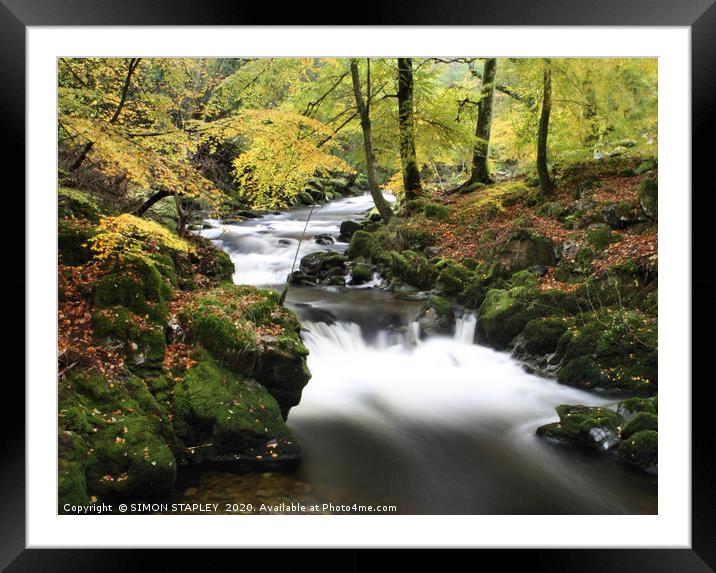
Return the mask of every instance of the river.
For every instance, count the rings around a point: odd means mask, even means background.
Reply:
[[[303,445],[304,459],[300,467],[285,474],[242,475],[213,471],[183,479],[187,498],[217,502],[327,501],[335,504],[392,505],[391,512],[410,514],[640,514],[657,513],[657,480],[617,462],[616,456],[580,451],[543,441],[535,436],[537,426],[556,419],[554,407],[559,404],[607,405],[611,401],[597,394],[584,392],[526,372],[509,354],[471,343],[476,321],[471,314],[459,320],[455,338],[435,337],[420,342],[414,322],[422,302],[382,290],[379,280],[362,287],[291,287],[286,302],[302,318],[302,336],[310,352],[308,364],[313,376],[304,390],[301,403],[290,411],[288,425]],[[292,266],[298,242],[304,231],[310,208],[298,208],[231,225],[224,225],[201,232],[230,254],[235,266],[234,282],[281,289]],[[298,259],[311,252],[325,249],[344,251],[348,244],[319,245],[312,238],[327,233],[337,237],[341,221],[360,218],[373,206],[369,194],[334,201],[316,208],[306,228]]]

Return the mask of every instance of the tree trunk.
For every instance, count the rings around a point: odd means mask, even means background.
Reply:
[[[497,65],[497,59],[491,57],[485,61],[482,79],[481,95],[478,105],[478,114],[475,133],[476,139],[473,154],[471,175],[467,185],[478,183],[490,183],[490,178],[488,164],[488,158],[492,119]]]
[[[360,119],[363,134],[369,190],[375,204],[383,220],[387,223],[390,219],[392,215],[392,210],[383,196],[377,185],[375,166],[375,155],[372,140],[371,124],[368,107],[364,101],[361,90],[357,59],[350,59],[350,66],[356,103]],[[367,85],[368,89],[368,102],[370,99],[370,67],[368,67]],[[370,66],[369,60],[367,65]]]
[[[166,190],[162,190],[157,192],[146,200],[146,201],[135,210],[134,214],[140,217],[150,208],[156,203],[162,199],[169,196],[176,194]]]
[[[543,198],[551,196],[554,190],[554,186],[549,174],[547,163],[547,142],[552,101],[551,100],[551,60],[545,59],[543,75],[543,92],[541,116],[540,117],[537,144],[537,168],[540,184],[540,192]]]
[[[416,156],[414,111],[413,106],[413,75],[411,58],[398,58],[398,99],[400,143],[400,154],[405,195],[406,200],[415,199],[422,191]]]
[[[180,196],[175,196],[175,203],[178,219],[178,233],[179,237],[184,238],[186,233],[186,227],[187,217],[186,213],[182,208],[182,200]]]

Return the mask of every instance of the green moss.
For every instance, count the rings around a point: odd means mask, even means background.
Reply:
[[[578,405],[560,405],[556,409],[560,422],[540,426],[537,430],[537,435],[557,440],[600,449],[610,449],[619,443],[618,434],[618,429],[621,419],[618,414],[608,409],[599,407],[590,407]]]
[[[120,341],[131,340],[135,339],[139,332],[139,327],[131,317],[127,308],[123,306],[115,306],[109,308],[99,309],[93,314],[92,323],[94,335],[101,339],[112,339]]]
[[[564,334],[559,344],[558,353],[561,363],[558,374],[558,380],[565,384],[590,388],[600,388],[649,395],[656,393],[658,380],[657,319],[632,311],[618,311],[609,309],[603,312],[588,316],[585,324],[573,327]]]
[[[622,442],[618,452],[620,459],[645,471],[652,473],[656,473],[658,465],[658,432],[653,430],[645,430],[633,434],[629,438]]]
[[[658,411],[657,397],[649,398],[644,398],[632,397],[620,402],[618,406],[618,410],[624,418],[628,419],[633,417],[637,413],[644,412],[656,415]]]
[[[604,224],[593,224],[587,231],[587,242],[594,247],[601,250],[607,247],[615,238],[612,234],[610,225]]]
[[[93,253],[87,245],[87,241],[96,234],[93,227],[81,222],[71,220],[61,219],[58,223],[58,244],[59,260],[61,264],[73,266],[82,265],[90,261],[93,257]]]
[[[406,207],[410,212],[422,211],[426,201],[422,198],[416,198],[406,202]]]
[[[175,424],[179,437],[189,446],[197,446],[211,442],[219,454],[240,452],[264,443],[273,438],[285,439],[291,435],[283,422],[280,409],[276,401],[267,390],[257,383],[240,379],[234,372],[222,367],[205,352],[195,356],[199,362],[187,372],[183,380],[176,385],[174,406]]]
[[[99,279],[94,286],[94,305],[100,308],[123,306],[140,315],[148,315],[151,320],[158,322],[165,322],[168,310],[166,301],[172,294],[171,286],[164,280],[154,264],[136,258],[126,260],[121,268]]]
[[[467,286],[472,275],[470,271],[459,263],[449,259],[439,261],[435,267],[438,272],[437,280],[435,286],[448,296],[456,296],[462,292]]]
[[[435,244],[435,238],[429,231],[410,227],[397,227],[395,243],[398,250],[407,250],[422,251]]]
[[[89,193],[76,189],[60,187],[58,191],[58,215],[60,219],[69,217],[88,220],[93,223],[98,223],[101,211],[100,207],[96,201]]]
[[[427,290],[431,288],[435,279],[436,271],[434,267],[427,259],[424,255],[408,250],[401,252],[391,251],[380,256],[378,262],[382,275],[389,279],[394,279],[415,287],[421,290]]]
[[[354,265],[351,270],[351,284],[356,285],[360,285],[368,282],[372,280],[373,274],[372,269],[370,265],[358,263]]]
[[[533,273],[527,270],[522,270],[514,273],[507,283],[507,287],[510,288],[521,286],[522,287],[528,287],[533,288],[537,286],[538,282],[538,277]]]
[[[524,354],[534,356],[544,356],[553,353],[556,349],[560,339],[567,329],[573,322],[572,318],[560,317],[532,318],[525,326],[521,334],[520,349]]]
[[[448,220],[450,212],[448,206],[431,203],[426,203],[423,207],[423,213],[426,217],[430,219],[441,220]]]
[[[638,432],[649,430],[658,431],[658,418],[656,415],[646,412],[639,412],[624,425],[621,432],[622,439],[626,440],[634,434]]]
[[[530,319],[525,304],[521,302],[515,292],[502,289],[489,289],[479,310],[478,331],[490,346],[500,349],[506,348],[511,340],[520,333]]]
[[[196,295],[184,308],[179,317],[190,340],[201,343],[220,363],[242,376],[254,378],[267,388],[278,401],[285,415],[290,407],[298,403],[303,388],[311,376],[305,361],[308,351],[299,336],[300,324],[296,314],[278,304],[279,294],[274,291],[227,284]]]
[[[378,243],[371,233],[363,230],[358,230],[352,235],[350,243],[346,253],[350,259],[356,259],[360,257],[369,261],[378,256],[381,250]]]
[[[86,473],[88,447],[85,441],[81,436],[74,432],[63,430],[58,434],[58,507],[59,513],[63,513],[65,504],[76,505],[87,505],[90,501],[87,492]]]
[[[84,439],[86,447],[86,493],[102,496],[141,496],[145,498],[170,493],[176,476],[175,454],[179,446],[168,418],[167,409],[157,402],[141,379],[128,375],[112,382],[101,376],[76,374],[67,379],[61,391],[60,428],[69,424],[76,424],[80,418],[73,410],[83,410],[84,426],[78,433]]]

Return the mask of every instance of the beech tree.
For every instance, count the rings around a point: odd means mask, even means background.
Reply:
[[[359,116],[363,135],[364,149],[369,190],[377,209],[386,224],[392,216],[392,210],[378,188],[376,175],[375,156],[373,145],[369,105],[371,97],[370,64],[370,59],[366,59],[367,68],[366,79],[367,101],[363,98],[357,59],[350,59],[350,65],[355,101]]]

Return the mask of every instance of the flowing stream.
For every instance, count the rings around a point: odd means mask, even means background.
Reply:
[[[303,445],[304,461],[289,475],[239,476],[223,473],[206,476],[198,486],[200,497],[217,501],[238,499],[253,491],[270,499],[305,498],[337,504],[395,505],[398,513],[439,514],[476,514],[657,513],[657,481],[617,462],[616,456],[580,451],[542,441],[534,435],[537,426],[556,419],[554,407],[561,403],[599,405],[611,403],[602,396],[559,385],[554,381],[529,374],[509,354],[472,344],[476,321],[472,314],[459,319],[455,336],[420,339],[415,320],[422,301],[381,290],[379,278],[361,287],[291,287],[286,303],[300,315],[304,329],[302,336],[310,351],[308,363],[313,376],[303,392],[301,403],[290,411],[288,424]],[[231,225],[221,225],[201,232],[230,254],[236,268],[234,282],[281,289],[289,273],[310,209],[299,208]],[[336,200],[313,210],[297,260],[315,250],[345,251],[347,243],[317,244],[312,237],[328,233],[337,238],[341,221],[360,218],[373,206],[369,195]]]

